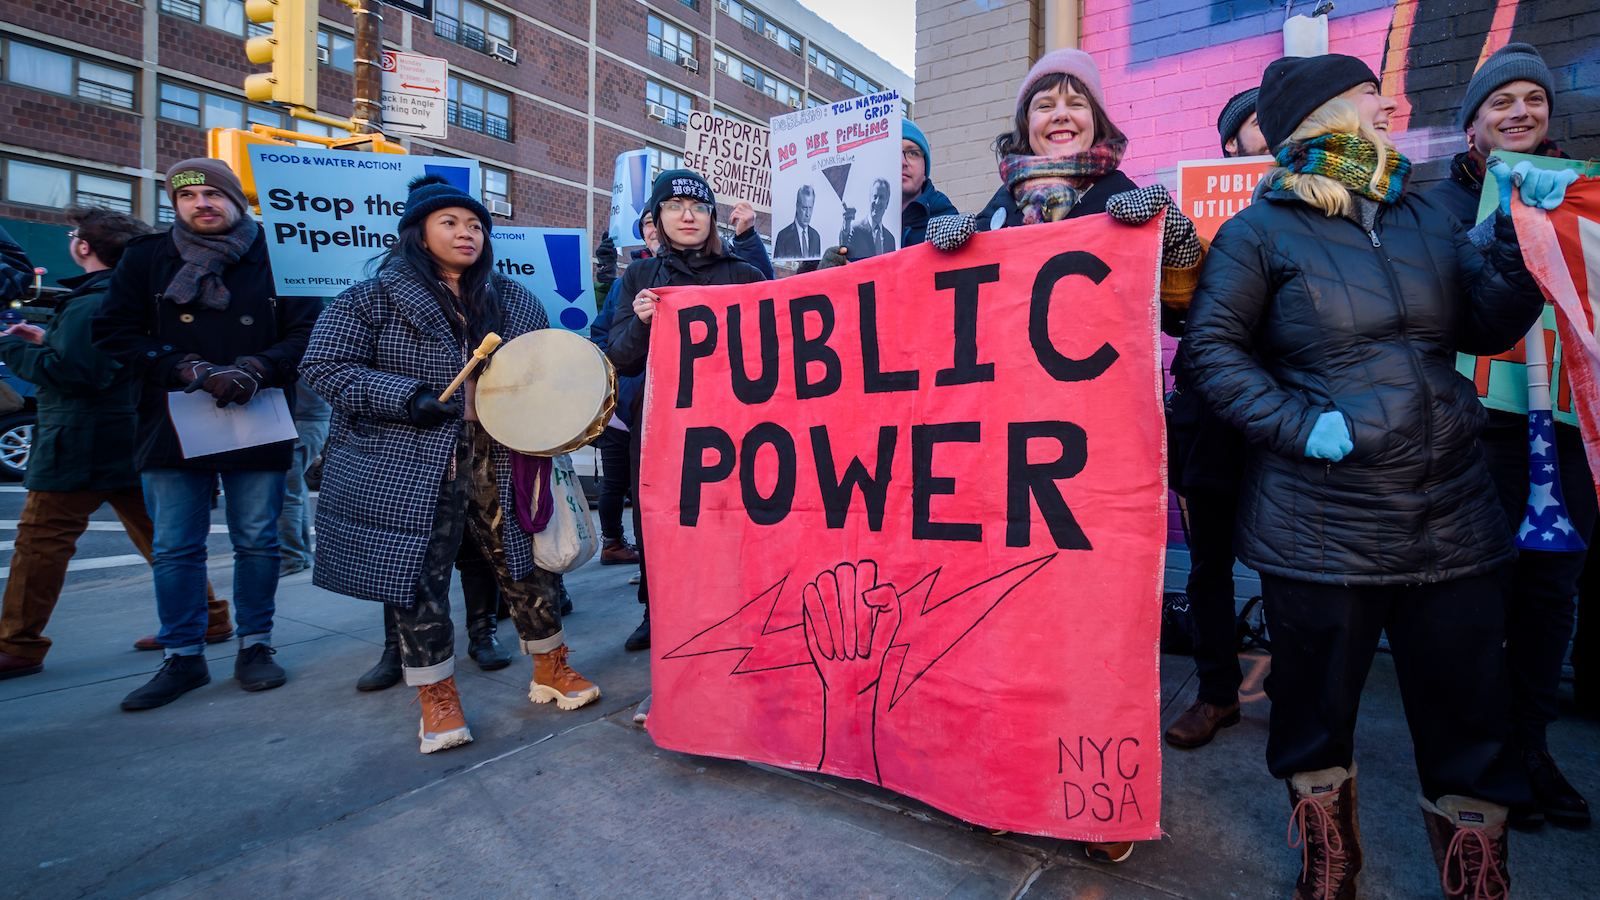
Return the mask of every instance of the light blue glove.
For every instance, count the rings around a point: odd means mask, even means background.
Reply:
[[[1354,449],[1342,412],[1329,411],[1321,414],[1315,424],[1306,445],[1305,455],[1309,458],[1324,459],[1333,462],[1339,461]]]
[[[1524,161],[1511,168],[1503,164],[1491,166],[1490,171],[1495,177],[1499,188],[1500,206],[1503,212],[1510,214],[1510,193],[1513,185],[1520,185],[1523,203],[1531,207],[1553,210],[1563,201],[1566,187],[1578,180],[1577,172],[1570,169],[1551,170],[1538,168],[1532,162]]]

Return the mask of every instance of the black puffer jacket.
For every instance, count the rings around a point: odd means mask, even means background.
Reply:
[[[1490,572],[1516,556],[1505,518],[1475,439],[1487,420],[1473,385],[1455,371],[1457,351],[1489,356],[1511,348],[1539,314],[1544,301],[1524,266],[1509,218],[1497,221],[1496,240],[1486,255],[1474,250],[1452,214],[1425,196],[1410,195],[1381,208],[1371,233],[1346,217],[1328,218],[1287,191],[1270,191],[1220,229],[1203,269],[1182,350],[1194,387],[1221,417],[1244,432],[1251,443],[1235,540],[1241,560],[1258,570],[1303,581],[1365,585],[1437,582]],[[1306,444],[1317,417],[1332,409],[1344,414],[1355,449],[1338,464],[1305,457]]]

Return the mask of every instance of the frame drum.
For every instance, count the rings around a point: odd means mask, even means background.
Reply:
[[[616,400],[616,377],[612,364],[595,344],[572,332],[554,327],[523,334],[499,347],[476,383],[474,403],[477,417],[491,436],[509,448],[529,455],[556,456],[586,445],[598,438],[613,413]]]

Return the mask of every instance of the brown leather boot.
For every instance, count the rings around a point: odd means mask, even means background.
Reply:
[[[1425,824],[1445,896],[1451,900],[1504,900],[1509,894],[1507,808],[1481,800],[1457,795],[1444,795],[1433,804],[1419,796]]]
[[[1287,782],[1292,810],[1288,836],[1289,846],[1302,848],[1302,869],[1296,884],[1293,900],[1355,900],[1357,877],[1363,862],[1357,813],[1356,768],[1353,764],[1348,771],[1340,767],[1293,775]],[[1297,826],[1300,832],[1299,842],[1293,837]]]
[[[419,727],[420,751],[425,754],[469,743],[472,739],[461,708],[459,694],[452,676],[442,681],[418,687],[418,697],[421,707],[421,719]]]
[[[548,653],[533,654],[534,666],[534,675],[530,686],[529,699],[537,703],[555,701],[559,708],[566,710],[577,709],[600,698],[600,689],[573,670],[567,662],[569,648],[563,645]]]
[[[233,625],[225,620],[220,623],[208,626],[204,636],[205,643],[212,644],[230,640],[234,635]],[[146,651],[161,650],[164,646],[157,640],[157,636],[153,634],[137,639],[133,646],[137,650]]]
[[[1194,749],[1208,744],[1220,729],[1236,725],[1240,720],[1240,704],[1236,702],[1229,706],[1217,706],[1203,700],[1198,700],[1173,723],[1164,734],[1165,741],[1171,746],[1181,749]]]
[[[620,539],[606,541],[600,552],[601,566],[612,565],[638,564],[638,553],[624,541]]]

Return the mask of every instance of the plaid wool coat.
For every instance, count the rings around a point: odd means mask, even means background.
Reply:
[[[316,518],[315,586],[351,596],[409,607],[413,603],[442,482],[464,424],[459,419],[433,428],[418,428],[408,418],[408,400],[421,387],[441,392],[461,369],[470,351],[454,335],[436,299],[405,266],[392,265],[340,295],[320,316],[301,364],[302,380],[333,406]],[[499,334],[506,340],[549,326],[541,303],[521,285],[497,275],[494,279],[503,310]],[[504,550],[512,577],[521,578],[534,568],[532,542],[512,514],[502,517]],[[509,450],[496,441],[493,456],[503,510],[514,508]]]

